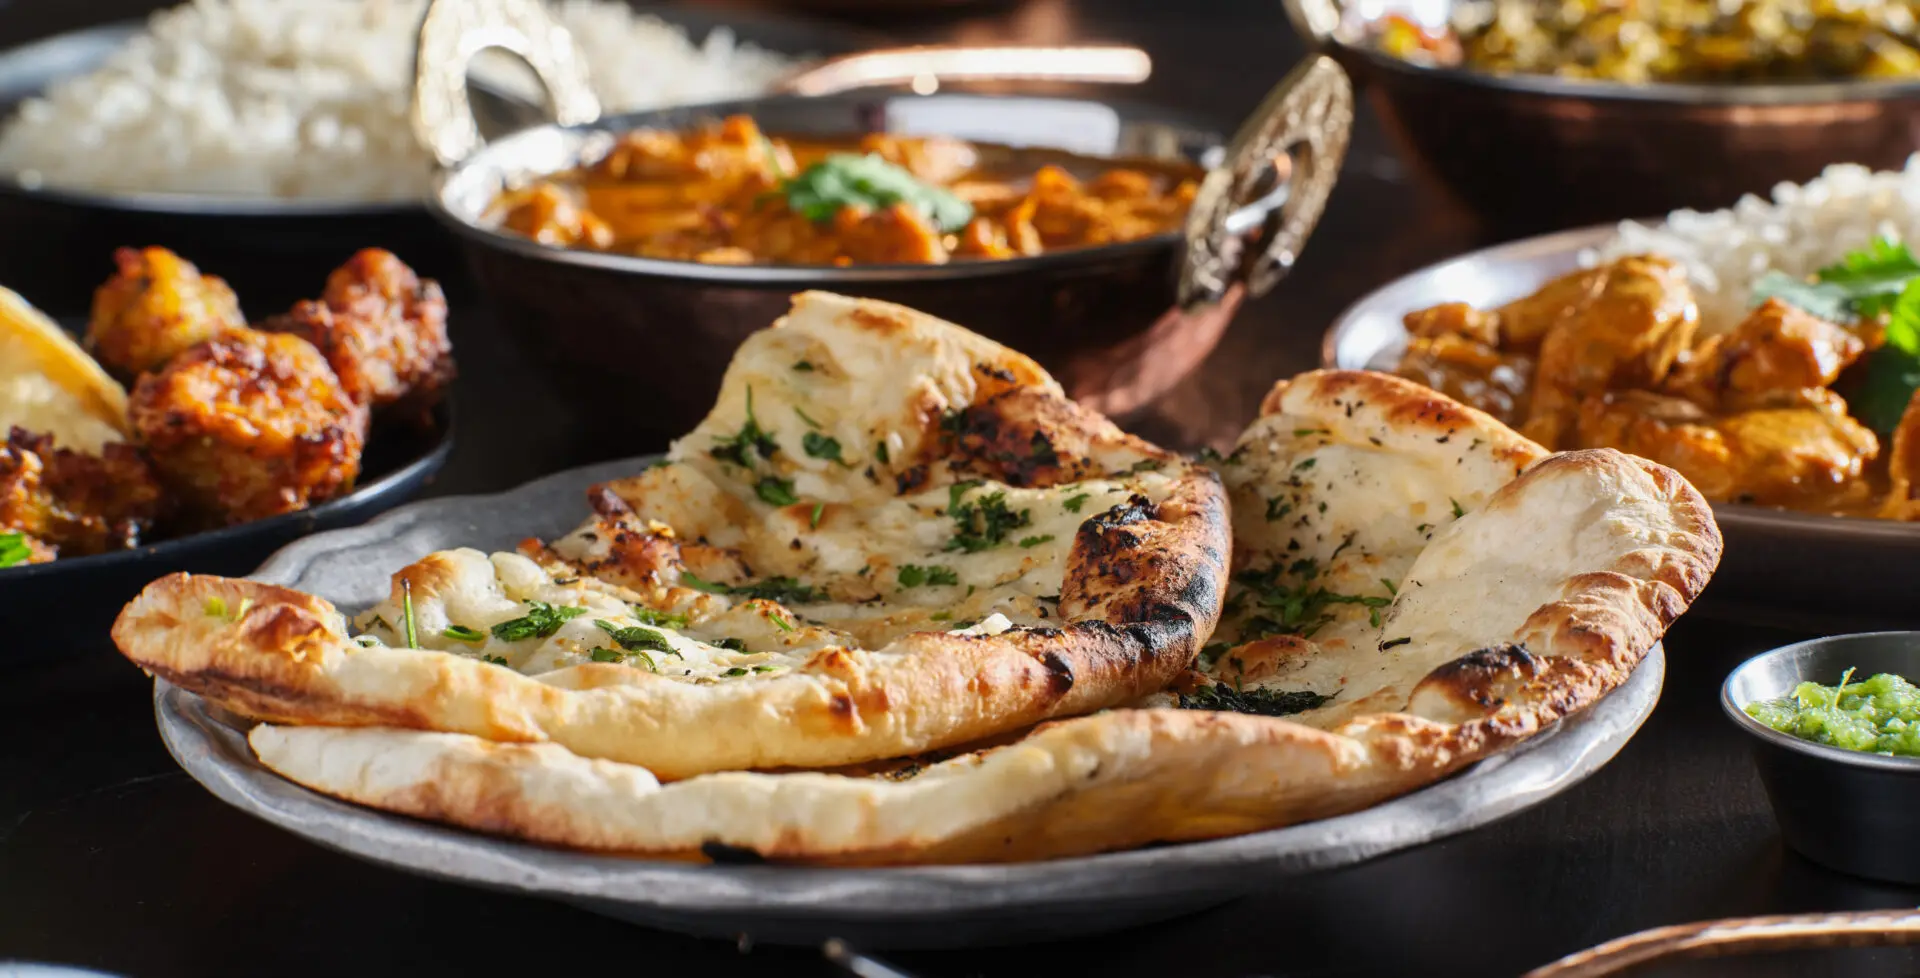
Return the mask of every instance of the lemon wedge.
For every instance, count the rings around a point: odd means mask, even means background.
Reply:
[[[0,440],[12,425],[54,435],[58,446],[97,453],[105,443],[123,441],[127,430],[127,392],[60,327],[15,292],[0,287]]]

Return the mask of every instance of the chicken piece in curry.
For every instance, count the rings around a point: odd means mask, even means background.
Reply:
[[[625,133],[596,163],[507,191],[493,204],[502,228],[548,245],[711,264],[845,265],[866,264],[940,264],[958,260],[1003,259],[1131,241],[1175,230],[1183,224],[1201,174],[1195,166],[1165,162],[1128,166],[1064,154],[1036,168],[1020,168],[1011,149],[947,138],[876,134],[840,141],[769,137],[747,116],[736,116],[687,132],[641,130]]]
[[[1481,408],[1554,451],[1609,446],[1676,468],[1708,498],[1838,514],[1920,520],[1920,412],[1910,405],[1884,454],[1882,439],[1853,416],[1835,384],[1883,340],[1873,322],[1843,327],[1776,299],[1766,300],[1730,331],[1701,337],[1695,299],[1683,269],[1664,258],[1636,255],[1563,276],[1528,297],[1486,311],[1455,302],[1413,312],[1405,318],[1411,339],[1395,371]]]

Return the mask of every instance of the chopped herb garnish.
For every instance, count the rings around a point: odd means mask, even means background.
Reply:
[[[1157,459],[1146,459],[1135,463],[1127,470],[1129,474],[1136,474],[1151,471],[1158,471],[1164,467],[1164,461]]]
[[[492,655],[482,655],[481,661],[500,666],[509,666],[508,660],[504,657]]]
[[[1416,526],[1416,533],[1426,534],[1433,528],[1433,524],[1427,523],[1421,523]]]
[[[736,666],[725,670],[721,675],[725,677],[737,677],[747,675],[749,672],[748,668]]]
[[[565,622],[588,612],[584,607],[556,606],[538,601],[528,601],[528,613],[522,617],[502,622],[492,626],[491,633],[493,637],[502,641],[517,641],[534,638],[548,638],[558,631]]]
[[[1462,518],[1466,512],[1460,503],[1455,499],[1450,498],[1450,502],[1452,506],[1452,513],[1455,519]]]
[[[1304,471],[1313,468],[1318,460],[1313,457],[1308,457],[1296,463],[1293,467],[1294,472]]]
[[[451,625],[442,630],[442,637],[455,641],[470,644],[481,644],[488,638],[484,632],[458,625]]]
[[[1202,671],[1212,669],[1220,656],[1230,650],[1231,646],[1224,642],[1210,643],[1202,648],[1198,655],[1197,663]]]
[[[791,622],[782,614],[769,612],[764,616],[777,627],[784,632],[791,633],[796,631],[796,626]]]
[[[996,491],[970,502],[961,502],[966,493],[977,486],[978,482],[962,482],[951,487],[948,514],[959,525],[955,535],[944,548],[949,551],[958,550],[971,553],[987,550],[1003,542],[1011,530],[1028,526],[1031,521],[1030,510],[1013,511],[1005,504],[1005,491]]]
[[[1233,611],[1251,613],[1241,626],[1242,638],[1251,639],[1272,635],[1294,635],[1310,637],[1332,619],[1334,605],[1355,604],[1369,608],[1369,617],[1377,622],[1378,610],[1391,604],[1392,597],[1338,594],[1315,582],[1319,575],[1319,566],[1313,560],[1301,559],[1284,566],[1278,565],[1261,570],[1243,571],[1233,576],[1238,589],[1228,602]],[[1282,583],[1282,577],[1297,577],[1296,583]]]
[[[805,360],[794,362],[792,369],[801,372],[812,372],[817,368],[810,362]]]
[[[874,457],[882,464],[890,464],[890,458],[888,448],[885,441],[875,443]]]
[[[9,567],[26,562],[32,555],[32,549],[26,541],[25,534],[18,532],[0,533],[0,568]]]
[[[951,612],[945,611],[941,611],[929,615],[929,619],[933,621],[939,621],[944,622],[953,620]]]
[[[753,673],[766,673],[778,671],[779,667],[768,665],[757,665],[752,667]]]
[[[899,585],[906,588],[918,587],[924,584],[939,585],[959,585],[957,574],[952,568],[938,565],[923,566],[908,564],[901,567],[897,575]]]
[[[1070,497],[1063,502],[1063,507],[1068,513],[1078,514],[1086,502],[1091,498],[1091,494],[1083,492]]]
[[[1402,645],[1408,644],[1412,641],[1411,637],[1402,637],[1396,639],[1390,640],[1380,643],[1379,648],[1382,651]]]
[[[946,189],[920,181],[910,171],[873,154],[860,155],[839,153],[830,155],[783,183],[779,191],[791,210],[817,223],[829,221],[844,208],[855,207],[876,211],[902,203],[919,211],[942,232],[951,233],[964,228],[973,216],[973,206]]]
[[[799,499],[794,493],[793,481],[771,476],[760,479],[755,488],[756,494],[762,501],[775,506],[785,506],[797,503]]]
[[[795,414],[810,428],[818,430],[822,427],[820,423],[810,417],[804,410],[797,406],[793,408]]]
[[[746,390],[746,419],[737,433],[727,438],[717,440],[714,446],[709,449],[709,455],[718,460],[751,469],[753,465],[751,454],[757,452],[762,459],[770,459],[779,448],[770,433],[760,427],[754,414],[752,389],[749,385]]]
[[[824,600],[824,596],[811,586],[804,585],[790,577],[776,577],[757,582],[736,586],[706,581],[684,570],[680,576],[681,583],[688,587],[709,593],[769,600],[780,602],[810,603]]]
[[[690,619],[684,615],[676,615],[639,606],[629,606],[629,615],[644,625],[677,629],[684,628]]]
[[[1314,435],[1326,435],[1331,434],[1330,429],[1322,428],[1302,428],[1295,429],[1293,433],[1295,437],[1304,437]]]
[[[722,638],[706,643],[715,647],[730,651],[743,652],[747,651],[745,644],[741,639],[730,638]]]
[[[1315,709],[1332,700],[1336,694],[1324,695],[1304,690],[1282,692],[1264,688],[1248,690],[1240,690],[1224,685],[1215,684],[1202,687],[1191,694],[1180,694],[1179,708],[1242,713],[1274,717],[1287,716]]]
[[[404,633],[408,649],[418,649],[415,614],[411,594],[411,583],[409,578],[402,577]]]
[[[817,432],[809,431],[803,435],[802,443],[804,452],[811,457],[842,463],[842,447],[836,438],[821,435]]]
[[[1283,497],[1276,497],[1266,501],[1266,521],[1271,522],[1276,522],[1287,516],[1293,509],[1292,503],[1288,501]]]
[[[602,647],[596,647],[590,651],[590,657],[594,662],[624,663],[628,658],[636,659],[650,671],[658,674],[659,670],[656,661],[644,651],[636,650],[615,650]]]
[[[603,631],[609,634],[621,649],[629,652],[650,651],[657,651],[677,656],[680,656],[661,633],[650,628],[639,626],[622,627],[603,619],[598,619],[593,623]]]
[[[1029,549],[1051,541],[1055,539],[1055,535],[1050,534],[1031,536],[1019,540],[1018,546],[1024,549]]]
[[[1397,587],[1391,580],[1381,577],[1380,582],[1387,590],[1390,595],[1397,596]]]
[[[824,513],[825,502],[816,502],[811,510],[809,520],[810,528],[818,528]]]

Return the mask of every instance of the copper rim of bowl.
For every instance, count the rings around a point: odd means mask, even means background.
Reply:
[[[1510,256],[1576,251],[1602,244],[1616,229],[1615,223],[1564,230],[1508,242],[1456,255],[1409,272],[1369,291],[1340,312],[1322,337],[1320,353],[1322,367],[1340,369],[1375,369],[1368,366],[1346,367],[1342,353],[1347,344],[1346,335],[1357,326],[1363,313],[1380,304],[1388,294],[1413,279],[1424,278],[1472,263],[1497,261]],[[1920,524],[1898,520],[1798,511],[1744,503],[1712,501],[1715,518],[1753,528],[1818,530],[1828,534],[1864,540],[1911,540],[1920,530]],[[1642,224],[1658,224],[1660,218],[1638,220]],[[1531,287],[1537,289],[1545,280]]]
[[[495,248],[538,260],[630,274],[732,284],[850,284],[884,282],[984,279],[1084,265],[1147,252],[1178,250],[1185,237],[1178,228],[1128,242],[1068,249],[1008,259],[955,261],[943,264],[797,265],[731,265],[653,258],[548,245],[503,230],[487,221],[485,209],[453,203],[455,194],[482,193],[492,194],[539,169],[552,173],[589,162],[594,150],[615,136],[694,112],[706,115],[749,114],[824,101],[924,97],[867,92],[828,96],[777,96],[629,113],[578,126],[542,125],[492,141],[452,168],[437,174],[426,203],[433,216],[461,235]],[[1111,108],[1123,121],[1165,126],[1190,138],[1200,151],[1181,156],[1185,161],[1205,168],[1204,157],[1226,145],[1224,135],[1172,110],[1117,101],[1039,96],[967,94],[955,97],[1011,103],[1068,103]],[[540,142],[557,138],[564,141],[566,162],[550,169],[513,167],[507,160]]]
[[[1724,712],[1743,730],[1767,743],[1822,760],[1902,774],[1920,774],[1920,757],[1892,756],[1859,751],[1812,742],[1777,731],[1745,713],[1743,704],[1735,703],[1732,687],[1742,674],[1774,659],[1787,658],[1804,649],[1846,641],[1903,637],[1912,640],[1915,645],[1916,662],[1920,662],[1920,631],[1896,631],[1866,632],[1816,638],[1776,648],[1747,659],[1729,673],[1720,690],[1720,703]],[[1799,681],[1811,681],[1803,675]]]
[[[1920,98],[1920,80],[1864,80],[1793,83],[1683,83],[1657,82],[1634,84],[1543,75],[1492,73],[1464,67],[1425,66],[1405,61],[1344,37],[1326,42],[1347,59],[1365,61],[1369,70],[1390,72],[1408,79],[1525,94],[1541,97],[1636,103],[1725,106],[1792,106],[1881,101]]]

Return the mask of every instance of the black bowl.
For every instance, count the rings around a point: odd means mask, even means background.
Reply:
[[[426,487],[445,463],[453,445],[453,414],[448,404],[436,409],[432,428],[426,430],[400,425],[378,429],[369,437],[360,484],[352,493],[306,510],[159,542],[135,549],[0,569],[0,633],[9,637],[0,647],[0,667],[105,644],[108,627],[120,610],[147,582],[177,571],[235,576],[249,574],[277,549],[309,533],[361,523],[413,497]]]
[[[1836,684],[1849,668],[1861,679],[1881,672],[1920,678],[1920,632],[1900,631],[1833,636],[1786,646],[1748,660],[1730,674],[1722,689],[1721,704],[1734,723],[1754,738],[1754,758],[1787,844],[1812,861],[1852,875],[1907,884],[1920,883],[1920,834],[1914,831],[1914,812],[1920,812],[1920,759],[1871,754],[1813,743],[1775,731],[1744,713],[1744,705],[1789,694],[1802,680]]]

